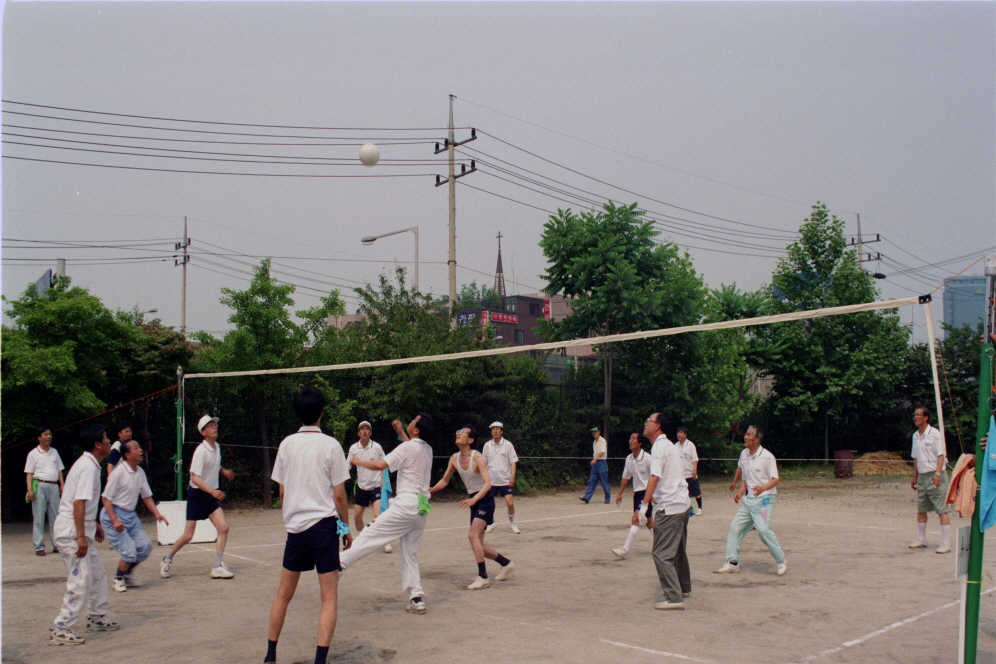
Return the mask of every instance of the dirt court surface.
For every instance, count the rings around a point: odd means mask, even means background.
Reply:
[[[329,661],[350,663],[551,662],[768,664],[870,662],[936,663],[957,661],[960,583],[954,579],[954,554],[934,554],[940,535],[936,515],[930,515],[928,549],[910,550],[906,545],[915,535],[915,495],[903,479],[857,478],[852,480],[783,482],[772,525],[787,555],[788,574],[778,578],[772,558],[753,532],[745,539],[739,575],[712,574],[723,562],[727,528],[736,508],[723,482],[703,483],[705,513],[690,520],[688,543],[694,590],[683,611],[654,611],[661,594],[650,554],[650,532],[641,532],[627,560],[617,560],[610,550],[624,542],[632,499],[628,490],[622,506],[579,503],[579,490],[515,499],[521,535],[508,533],[504,506],[498,505],[497,528],[486,540],[518,565],[510,580],[494,582],[498,566],[488,561],[492,587],[478,592],[463,589],[477,574],[466,535],[468,514],[454,502],[440,502],[430,516],[419,558],[429,613],[421,616],[405,613],[396,554],[373,553],[344,574],[339,586],[339,619]],[[167,550],[157,546],[150,561],[136,571],[146,586],[110,594],[111,616],[123,625],[119,632],[86,634],[86,645],[55,648],[45,644],[65,588],[66,570],[59,556],[34,557],[27,523],[5,527],[2,534],[2,661],[110,664],[114,662],[263,662],[269,609],[279,576],[284,536],[279,511],[229,512],[231,530],[226,561],[236,574],[233,580],[209,580],[214,545],[190,545],[175,557],[170,580],[158,578],[158,561]],[[277,650],[280,663],[312,662],[319,605],[317,580],[304,573]],[[987,580],[980,631],[979,662],[996,662],[996,581]],[[98,548],[110,576],[117,558],[105,542]],[[996,542],[988,536],[985,571],[996,578],[992,555]],[[953,525],[968,525],[954,514]]]

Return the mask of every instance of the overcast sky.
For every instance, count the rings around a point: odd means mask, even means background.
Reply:
[[[638,202],[658,219],[665,237],[687,248],[709,286],[735,282],[746,290],[763,285],[814,202],[824,201],[855,235],[857,213],[865,236],[883,235],[866,249],[884,256],[867,269],[884,273],[883,298],[927,293],[996,244],[996,3],[393,3],[7,2],[3,9],[3,295],[12,299],[63,256],[74,283],[87,286],[111,308],[157,310],[166,324],[180,325],[181,272],[171,257],[187,216],[193,256],[188,273],[188,328],[218,332],[230,327],[218,300],[220,287],[243,288],[257,256],[274,255],[282,278],[302,286],[295,299],[301,308],[314,306],[320,290],[340,286],[351,311],[357,306],[352,288],[413,259],[413,236],[406,233],[363,247],[360,237],[419,225],[421,290],[447,293],[447,187],[433,184],[447,169],[432,143],[444,139],[451,93],[459,141],[479,132],[458,157],[479,159],[479,170],[460,179],[457,186],[458,282],[492,283],[500,231],[509,292],[534,292],[543,286],[544,259],[538,244],[547,215],[558,207],[587,208],[592,201]],[[52,242],[130,241],[115,249],[57,248],[24,240]],[[369,169],[357,160],[360,143],[379,142],[382,162]],[[903,317],[923,339],[923,314],[904,310]],[[250,154],[294,164],[249,164]],[[405,177],[306,177],[302,175],[401,176]]]

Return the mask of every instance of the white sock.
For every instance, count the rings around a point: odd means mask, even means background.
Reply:
[[[946,546],[950,546],[950,535],[951,525],[941,525],[942,541],[942,545]]]
[[[514,525],[514,515],[510,515],[509,518],[509,523]]]
[[[628,533],[627,537],[626,542],[623,547],[624,551],[629,551],[638,534],[639,530],[639,526],[631,526]]]
[[[927,528],[927,523],[918,523],[918,531],[919,539],[926,542]]]

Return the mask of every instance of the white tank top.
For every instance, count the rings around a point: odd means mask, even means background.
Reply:
[[[474,459],[481,456],[479,452],[472,450],[470,458],[467,460],[469,468],[466,471],[462,466],[463,459],[460,458],[460,453],[456,453],[456,468],[469,494],[473,495],[479,492],[484,486],[484,480],[480,473],[476,472],[473,465]]]

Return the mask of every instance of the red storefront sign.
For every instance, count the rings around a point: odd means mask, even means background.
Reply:
[[[551,300],[543,300],[543,316],[546,321],[551,319]]]

